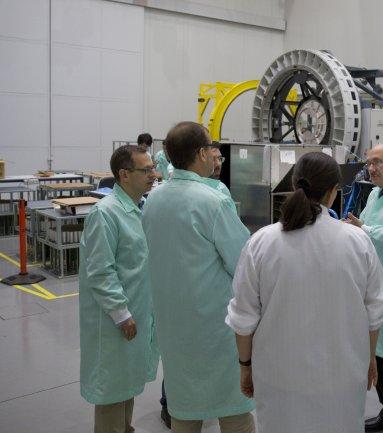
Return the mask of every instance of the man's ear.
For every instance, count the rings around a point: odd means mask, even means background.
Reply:
[[[119,173],[119,180],[122,181],[126,180],[126,171],[124,169],[120,169],[118,173]]]
[[[198,156],[199,158],[202,162],[206,162],[207,158],[206,156],[206,152],[207,148],[203,147],[202,147],[198,150],[197,154],[197,158]]]

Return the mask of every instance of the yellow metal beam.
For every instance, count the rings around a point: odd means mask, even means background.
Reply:
[[[255,90],[258,86],[260,80],[251,80],[236,84],[229,89],[216,104],[211,113],[208,125],[209,132],[211,137],[213,141],[220,141],[221,137],[221,131],[223,120],[227,110],[232,103],[237,97],[246,92],[250,90]]]
[[[255,90],[259,84],[259,80],[250,80],[245,82],[235,83],[224,82],[208,83],[201,83],[200,86],[198,102],[198,123],[204,126],[204,116],[208,103],[212,100],[214,101],[214,105],[211,111],[207,127],[213,141],[220,141],[222,124],[227,110],[234,100],[244,93],[251,90]],[[297,94],[296,90],[291,90],[286,100],[297,101]],[[290,106],[289,108],[292,114],[295,114],[296,106]]]

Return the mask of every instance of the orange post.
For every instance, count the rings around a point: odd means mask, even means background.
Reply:
[[[21,199],[19,201],[19,243],[20,265],[20,275],[27,275],[27,254],[26,231],[26,225],[25,204],[25,200]]]
[[[39,282],[45,280],[45,276],[38,274],[31,274],[27,272],[27,254],[26,231],[26,216],[25,211],[26,203],[23,199],[19,199],[19,242],[20,264],[20,270],[19,274],[13,275],[3,279],[1,282],[2,283],[10,286],[15,285],[34,284]]]

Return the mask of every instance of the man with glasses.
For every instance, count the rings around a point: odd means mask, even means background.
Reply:
[[[212,180],[209,185],[231,198],[231,194],[230,191],[225,184],[220,181],[220,177],[222,168],[222,164],[224,163],[225,159],[222,155],[219,147],[219,143],[215,142],[213,144],[212,153],[213,151],[214,170],[210,178]]]
[[[241,250],[249,236],[249,232],[238,218],[233,201],[224,194],[209,185],[214,168],[214,153],[212,143],[208,133],[204,127],[194,122],[181,122],[171,129],[166,137],[167,151],[175,169],[172,179],[155,189],[149,196],[144,209],[143,223],[149,248],[150,269],[157,334],[163,364],[165,385],[173,433],[200,433],[204,419],[219,418],[222,433],[254,433],[254,422],[251,413],[253,402],[242,395],[238,384],[240,373],[234,333],[225,323],[227,303],[232,295],[232,279]]]
[[[151,159],[143,148],[127,145],[119,148],[113,153],[110,163],[111,169],[116,180],[112,193],[94,205],[86,219],[80,246],[80,262],[79,285],[81,365],[80,372],[81,395],[90,403],[95,404],[95,433],[126,433],[135,431],[131,424],[134,397],[142,392],[146,383],[155,379],[158,360],[155,346],[152,342],[153,324],[148,268],[148,249],[141,221],[141,212],[137,206],[143,194],[150,190],[155,178],[154,167]]]
[[[366,206],[360,215],[360,219],[349,213],[347,222],[363,229],[370,237],[375,247],[381,262],[383,265],[383,169],[383,145],[379,144],[367,152],[367,169],[370,175],[371,182],[375,185],[368,198]],[[376,358],[378,374],[378,381],[376,387],[380,403],[383,404],[383,332],[381,331],[379,335],[376,351]],[[383,431],[383,408],[377,417],[366,420],[365,427],[365,432],[374,432]]]
[[[224,164],[225,159],[222,155],[217,142],[217,147],[213,148],[214,168],[213,174],[210,177],[217,180],[220,180],[220,178],[222,167],[223,162]]]

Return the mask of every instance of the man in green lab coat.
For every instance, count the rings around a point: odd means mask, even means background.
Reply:
[[[239,365],[234,333],[225,324],[227,303],[232,295],[232,279],[241,250],[249,236],[249,232],[239,219],[232,199],[214,187],[208,177],[212,174],[214,165],[211,139],[203,126],[193,122],[182,122],[171,129],[166,138],[167,149],[171,162],[175,168],[172,179],[157,188],[149,196],[144,209],[143,223],[149,248],[149,258],[156,326],[163,365],[165,385],[168,401],[168,409],[172,417],[172,433],[201,432],[203,419],[219,418],[221,432],[254,433],[254,422],[250,411],[254,408],[253,401],[242,395],[239,386]]]
[[[375,247],[381,263],[383,264],[383,145],[379,144],[367,152],[367,168],[370,174],[371,182],[375,185],[368,198],[366,206],[360,215],[360,219],[356,218],[353,214],[349,213],[347,222],[359,227],[363,229],[370,237]],[[381,328],[376,348],[376,356],[378,376],[378,381],[376,387],[380,403],[383,404],[383,332]],[[365,424],[365,432],[376,432],[383,431],[383,408],[376,417],[367,420]]]
[[[81,366],[80,373],[81,395],[89,402],[95,405],[95,433],[126,433],[135,431],[131,424],[134,397],[142,392],[146,382],[155,380],[158,358],[153,340],[153,321],[148,269],[148,249],[141,222],[141,211],[137,206],[143,194],[151,189],[155,177],[153,162],[143,148],[127,145],[116,149],[111,158],[111,169],[116,180],[112,193],[94,205],[86,219],[80,246],[80,262],[79,285]]]

